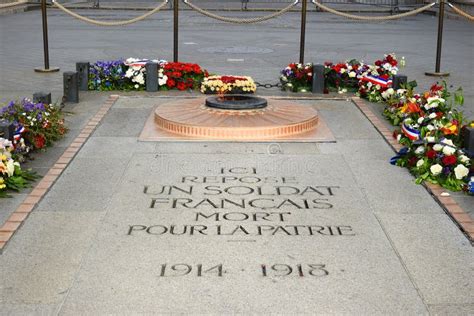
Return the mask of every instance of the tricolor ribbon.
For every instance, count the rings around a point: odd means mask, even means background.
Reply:
[[[24,131],[25,133],[25,129],[23,125],[19,124],[19,125],[15,131],[13,137],[14,140],[17,141],[21,139],[21,135]]]
[[[410,140],[414,141],[419,139],[420,137],[420,131],[417,130],[405,123],[403,123],[401,127],[401,129],[405,136],[409,138]]]
[[[408,147],[404,147],[402,148],[401,148],[399,152],[398,152],[396,156],[395,156],[390,159],[390,163],[393,165],[396,165],[397,161],[402,157],[406,155],[408,152]]]
[[[392,85],[392,80],[390,79],[385,79],[379,76],[376,76],[368,75],[363,77],[362,76],[361,80],[367,82],[371,82],[372,84],[379,85],[382,87],[387,88]]]

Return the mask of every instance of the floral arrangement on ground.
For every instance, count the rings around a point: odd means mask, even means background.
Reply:
[[[281,71],[280,78],[280,82],[282,85],[282,90],[294,92],[306,92],[311,91],[312,80],[313,72],[313,64],[311,63],[304,64],[300,63],[290,63],[286,68]]]
[[[371,102],[385,103],[384,116],[397,128],[394,133],[399,143],[405,146],[390,162],[399,166],[407,167],[416,178],[416,184],[426,181],[437,184],[454,191],[464,190],[474,194],[474,176],[473,161],[463,150],[463,131],[468,127],[474,127],[474,121],[468,121],[456,107],[463,104],[462,88],[453,93],[449,92],[445,83],[441,85],[436,84],[432,86],[430,90],[420,94],[415,93],[416,81],[408,82],[403,88],[395,91],[392,87],[393,77],[399,70],[398,66],[405,67],[405,59],[398,60],[394,53],[386,55],[372,64],[366,64],[355,59],[337,63],[325,62],[325,92],[334,91],[341,93],[352,91]],[[308,91],[313,76],[309,75],[312,64],[305,65],[292,63],[281,72],[280,79],[283,85],[283,89],[302,92]]]
[[[392,159],[392,163],[400,166],[407,167],[416,178],[417,184],[426,181],[441,185],[446,188],[455,191],[464,190],[474,192],[470,175],[474,176],[473,160],[469,158],[463,150],[463,131],[469,126],[474,128],[474,121],[466,122],[463,113],[456,108],[464,103],[461,88],[453,93],[449,92],[445,83],[441,85],[435,84],[427,91],[421,94],[415,94],[413,86],[408,86],[404,89],[394,90],[390,88],[384,96],[386,103],[384,114],[391,123],[400,127],[395,130],[394,135],[400,144],[406,146]]]
[[[14,135],[12,139],[0,138],[0,196],[5,197],[7,190],[18,190],[26,186],[27,183],[37,178],[33,172],[21,169],[20,164],[28,160],[32,152],[44,149],[63,137],[67,130],[64,124],[64,120],[63,113],[58,106],[51,104],[35,103],[30,100],[25,98],[25,99],[9,102],[6,106],[0,107],[0,120],[5,121],[13,126]]]
[[[10,190],[19,191],[20,189],[28,187],[29,182],[33,181],[37,178],[36,174],[28,170],[21,170],[20,163],[13,158],[12,153],[14,151],[14,147],[12,142],[4,138],[0,138],[0,198],[9,197],[8,192]]]
[[[89,72],[89,80],[88,84],[89,90],[107,91],[118,90],[136,90],[140,91],[145,90],[146,84],[146,63],[151,62],[158,63],[158,89],[163,90],[178,89],[176,90],[198,89],[203,79],[208,76],[208,72],[196,64],[177,62],[167,62],[163,60],[153,60],[132,58],[109,61],[99,61],[90,65]]]
[[[254,81],[251,77],[247,76],[234,76],[226,75],[222,76],[215,75],[204,78],[201,84],[201,92],[207,94],[245,94],[254,93],[257,87]]]

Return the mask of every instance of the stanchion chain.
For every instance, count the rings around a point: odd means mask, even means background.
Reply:
[[[99,26],[122,26],[134,23],[143,20],[159,11],[168,4],[169,0],[164,0],[164,2],[157,7],[146,13],[142,15],[135,18],[129,20],[117,21],[110,22],[91,19],[76,13],[68,9],[59,3],[55,0],[52,1],[55,6],[71,16],[76,18],[87,23],[93,24]]]
[[[282,86],[282,84],[280,83],[273,84],[267,83],[266,84],[260,83],[255,81],[255,85],[258,87],[267,88],[267,89],[274,88],[274,87],[281,88]]]
[[[363,16],[350,14],[339,11],[326,6],[314,0],[312,0],[313,5],[314,4],[322,10],[337,15],[347,18],[352,19],[359,20],[363,20],[371,22],[379,21],[392,20],[403,18],[409,16],[418,14],[432,7],[436,4],[435,2],[431,3],[417,9],[406,12],[399,14],[387,16]]]
[[[474,16],[473,16],[462,10],[456,7],[452,4],[448,2],[449,7],[456,13],[463,17],[472,22],[474,22]]]
[[[192,3],[188,0],[183,0],[183,2],[191,8],[200,13],[211,18],[225,22],[229,23],[246,24],[256,23],[265,21],[279,16],[287,12],[299,3],[299,0],[296,0],[292,3],[286,7],[279,11],[275,12],[275,13],[260,17],[244,19],[234,18],[222,16],[212,13],[197,6]]]

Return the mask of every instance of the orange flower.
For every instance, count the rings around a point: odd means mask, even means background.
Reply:
[[[408,103],[408,111],[411,113],[419,113],[421,109],[420,108],[418,104],[414,103]]]
[[[446,126],[441,128],[441,130],[444,134],[445,135],[457,135],[458,133],[458,129],[457,125],[454,125],[450,123],[449,122]]]

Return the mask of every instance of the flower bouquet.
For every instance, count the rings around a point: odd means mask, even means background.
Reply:
[[[204,79],[201,84],[201,92],[207,94],[248,94],[256,92],[256,85],[252,78],[248,76],[232,76],[228,75],[222,76],[213,75],[215,76],[210,76]]]
[[[105,61],[99,61],[91,65],[89,71],[89,90],[109,91],[114,90],[136,90],[140,91],[145,90],[146,84],[146,63],[151,61],[159,64],[158,71],[158,86],[160,90],[179,89],[177,90],[196,89],[200,86],[201,80],[209,74],[197,64],[174,62],[169,63],[163,60],[153,60],[133,58],[129,58],[125,60]]]
[[[356,92],[359,87],[359,82],[361,75],[367,71],[368,66],[362,63],[355,59],[341,63],[334,64],[331,62],[325,62],[325,87],[330,91],[334,90],[340,93],[344,93],[348,91]]]
[[[313,64],[311,63],[304,64],[298,63],[290,63],[286,68],[281,71],[280,80],[282,86],[282,90],[294,92],[306,92],[311,91],[312,82],[313,74]]]
[[[7,191],[10,190],[18,191],[23,188],[28,187],[28,183],[36,179],[37,175],[31,171],[21,170],[20,163],[13,158],[12,153],[14,149],[12,142],[4,138],[0,138],[0,198],[8,197]]]
[[[449,100],[451,94],[447,91],[446,86],[433,85],[430,90],[424,93],[417,98],[411,98],[401,107],[396,108],[404,115],[400,130],[395,132],[398,141],[405,147],[393,161],[397,165],[406,167],[417,177],[416,182],[421,183],[425,181],[439,184],[448,189],[455,191],[466,189],[472,164],[472,160],[461,150],[462,144],[461,130],[463,126],[463,114],[453,108],[453,104],[462,105],[463,99],[458,90],[454,95],[453,100]]]
[[[389,97],[388,95],[382,96],[382,93],[386,92],[392,85],[392,77],[398,73],[398,67],[397,69],[398,62],[395,54],[389,54],[384,56],[384,59],[375,61],[374,65],[369,65],[368,67],[364,67],[364,71],[359,75],[359,88],[358,95],[363,98],[367,98],[370,102],[382,102],[385,98]]]
[[[51,146],[53,142],[59,140],[68,131],[64,124],[63,112],[56,106],[52,104],[35,103],[28,99],[23,99],[19,101],[12,101],[6,106],[0,109],[0,118],[14,123],[15,129],[15,134],[12,145],[14,149],[13,154],[21,161],[25,160],[30,151],[42,149],[48,146]]]
[[[160,67],[158,76],[159,80],[159,86],[160,90],[164,90],[177,89],[182,91],[188,89],[198,89],[200,86],[204,78],[208,77],[208,72],[202,69],[199,65],[190,63],[172,62],[168,62],[170,63],[165,63]]]

